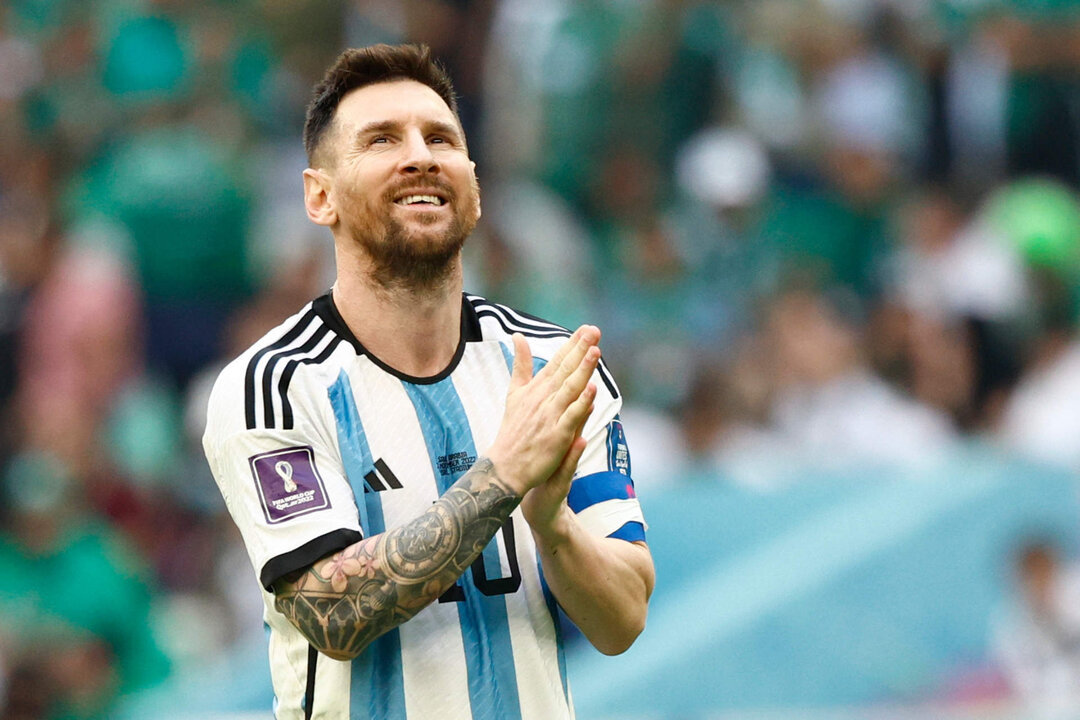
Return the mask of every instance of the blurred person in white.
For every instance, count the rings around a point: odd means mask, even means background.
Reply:
[[[345,51],[316,87],[303,133],[311,167],[304,171],[304,201],[309,218],[333,233],[338,265],[336,285],[227,365],[211,393],[204,446],[211,469],[244,540],[264,593],[277,718],[573,718],[556,616],[556,601],[596,647],[609,655],[626,650],[643,628],[654,575],[618,412],[622,397],[600,361],[598,328],[583,325],[576,333],[462,292],[461,248],[481,215],[478,184],[457,114],[452,84],[424,46],[379,46]]]
[[[985,216],[983,211],[967,215],[944,187],[927,186],[908,199],[897,215],[901,244],[892,260],[892,293],[902,305],[918,313],[952,319],[974,317],[992,321],[1018,320],[1024,315],[1033,298],[1023,259]]]
[[[985,210],[966,211],[948,187],[928,185],[919,189],[902,204],[894,217],[900,242],[888,265],[885,299],[874,308],[870,343],[876,367],[889,379],[921,401],[948,414],[958,428],[966,432],[985,432],[994,428],[1019,375],[1025,326],[1030,325],[1035,294],[1023,258],[989,219]]]
[[[887,219],[905,171],[918,150],[920,115],[917,80],[901,53],[856,24],[840,22],[829,12],[810,12],[818,3],[787,3],[791,10],[816,21],[790,26],[786,32],[770,33],[762,24],[773,19],[777,2],[768,13],[765,2],[755,16],[760,41],[782,49],[798,66],[784,70],[782,76],[797,70],[803,79],[796,88],[766,72],[767,85],[786,87],[781,93],[797,101],[800,131],[781,143],[754,111],[753,93],[737,95],[747,127],[775,149],[779,167],[770,188],[758,232],[775,246],[782,268],[794,270],[820,285],[843,286],[865,299],[880,291],[880,269],[892,245]],[[762,52],[755,49],[748,59],[760,65]],[[776,55],[776,50],[764,50],[765,55]]]
[[[1011,606],[993,621],[992,635],[994,654],[1016,700],[1022,704],[1031,717],[1040,720],[1069,720],[1080,715],[1080,567],[1062,557],[1061,549],[1052,541],[1034,541],[1022,545],[1015,556],[1013,571],[1017,587]]]
[[[997,431],[997,437],[1007,447],[1041,461],[1073,469],[1080,469],[1080,447],[1076,442],[1080,427],[1080,343],[1076,335],[1076,312],[1075,279],[1080,268],[1080,201],[1073,190],[1060,183],[1045,179],[1020,179],[1000,189],[988,199],[986,212],[1009,247],[1021,257],[1033,288],[1027,348],[1022,376],[1007,401]]]
[[[763,205],[769,191],[772,171],[770,159],[761,143],[749,132],[736,126],[712,126],[697,133],[681,146],[676,156],[675,176],[678,193],[663,219],[677,254],[707,286],[710,321],[697,323],[714,349],[726,347],[739,335],[750,328],[757,303],[777,289],[780,249],[763,238],[760,228]]]
[[[874,466],[917,467],[940,461],[957,437],[946,416],[898,393],[868,367],[858,328],[841,316],[824,294],[796,288],[779,295],[769,306],[761,335],[749,342],[741,363],[743,376],[767,378],[769,388],[753,390],[748,396],[767,397],[764,423],[760,425],[749,424],[721,442],[717,450],[719,465],[736,480],[755,485],[769,485],[781,482],[796,468],[831,469]]]

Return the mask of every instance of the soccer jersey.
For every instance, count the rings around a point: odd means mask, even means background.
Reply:
[[[263,588],[277,720],[471,718],[549,720],[574,717],[554,599],[544,583],[532,534],[518,508],[456,585],[408,621],[379,637],[353,661],[338,661],[321,654],[273,607],[272,585],[278,579],[356,541],[410,521],[429,508],[487,450],[500,426],[513,362],[512,333],[526,336],[538,371],[571,334],[562,328],[475,296],[463,296],[461,342],[449,367],[437,376],[419,379],[397,372],[366,351],[344,323],[328,293],[272,331],[222,371],[211,395],[204,445],[208,461]],[[599,392],[583,433],[588,442],[567,501],[588,533],[643,541],[645,525],[630,476],[630,458],[619,418],[621,395],[602,363],[593,378]]]

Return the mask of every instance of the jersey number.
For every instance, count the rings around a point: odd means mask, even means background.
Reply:
[[[483,554],[479,555],[474,561],[471,567],[473,583],[480,592],[487,596],[494,596],[512,593],[517,591],[521,583],[521,576],[516,553],[516,545],[512,519],[508,519],[501,528],[510,571],[509,577],[497,578],[488,578]],[[439,603],[454,602],[462,602],[466,599],[460,578],[456,583],[445,591],[438,599]]]

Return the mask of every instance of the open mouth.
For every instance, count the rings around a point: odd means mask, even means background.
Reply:
[[[407,206],[428,206],[441,207],[447,202],[446,199],[438,195],[430,194],[407,194],[395,200],[396,204]]]

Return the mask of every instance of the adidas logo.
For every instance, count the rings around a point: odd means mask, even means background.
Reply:
[[[365,483],[364,492],[382,492],[389,489],[400,489],[403,487],[401,483],[384,461],[381,458],[375,461],[375,469],[367,473],[364,477]]]

